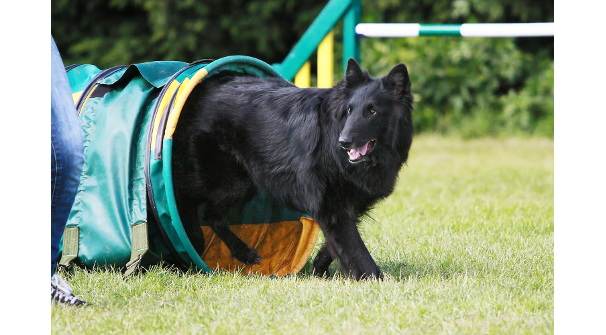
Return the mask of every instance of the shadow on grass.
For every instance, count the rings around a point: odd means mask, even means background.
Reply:
[[[444,260],[436,261],[429,263],[408,263],[396,261],[390,261],[378,262],[377,264],[385,276],[397,281],[403,281],[412,278],[419,278],[430,277],[448,280],[455,276],[466,274],[470,276],[474,271],[451,259]],[[309,278],[316,277],[313,272],[313,258],[310,258],[298,276],[304,278]],[[334,276],[345,277],[347,272],[341,267],[339,263],[335,261],[329,268],[330,277]]]

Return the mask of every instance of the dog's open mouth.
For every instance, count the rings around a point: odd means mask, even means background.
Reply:
[[[347,152],[349,156],[349,161],[350,163],[355,164],[366,161],[366,159],[365,155],[369,154],[374,148],[376,144],[376,140],[371,140],[362,146],[358,148],[353,149],[349,149]]]

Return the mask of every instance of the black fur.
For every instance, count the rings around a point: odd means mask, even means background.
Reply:
[[[407,159],[413,136],[411,87],[406,66],[400,63],[385,77],[376,79],[363,72],[354,60],[349,59],[345,79],[330,89],[298,88],[283,79],[254,77],[228,72],[223,72],[207,79],[195,88],[186,102],[174,136],[173,153],[174,188],[179,211],[185,228],[197,251],[201,252],[204,247],[197,209],[201,203],[207,203],[204,218],[237,259],[246,264],[260,263],[260,256],[231,232],[224,215],[231,207],[240,205],[262,190],[287,205],[312,215],[324,233],[326,242],[314,262],[314,273],[324,275],[333,259],[337,257],[354,278],[381,277],[381,273],[363,242],[355,224],[376,202],[392,193],[400,168]],[[373,140],[374,150],[352,164],[344,147],[358,148]]]

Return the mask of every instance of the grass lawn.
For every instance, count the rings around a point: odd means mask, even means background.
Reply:
[[[362,225],[364,239],[371,253],[387,277],[383,282],[355,282],[338,276],[329,281],[309,276],[311,261],[299,275],[290,278],[276,279],[235,274],[203,275],[160,268],[127,279],[113,271],[88,272],[79,270],[67,278],[77,295],[96,306],[85,308],[52,307],[52,333],[276,333],[453,333],[535,334],[554,333],[554,145],[552,140],[536,139],[493,139],[465,140],[425,135],[415,139],[408,165],[403,168],[396,191],[372,212],[372,218]]]

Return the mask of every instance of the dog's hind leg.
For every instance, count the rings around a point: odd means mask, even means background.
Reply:
[[[261,258],[256,251],[240,239],[231,229],[224,215],[228,212],[229,207],[210,205],[206,208],[206,212],[204,218],[218,237],[226,244],[233,256],[241,262],[247,265],[256,264],[260,264]]]
[[[201,256],[204,252],[205,248],[204,239],[204,235],[201,227],[200,227],[198,211],[198,206],[193,204],[182,204],[179,208],[179,213],[184,229],[192,244],[197,253]]]

